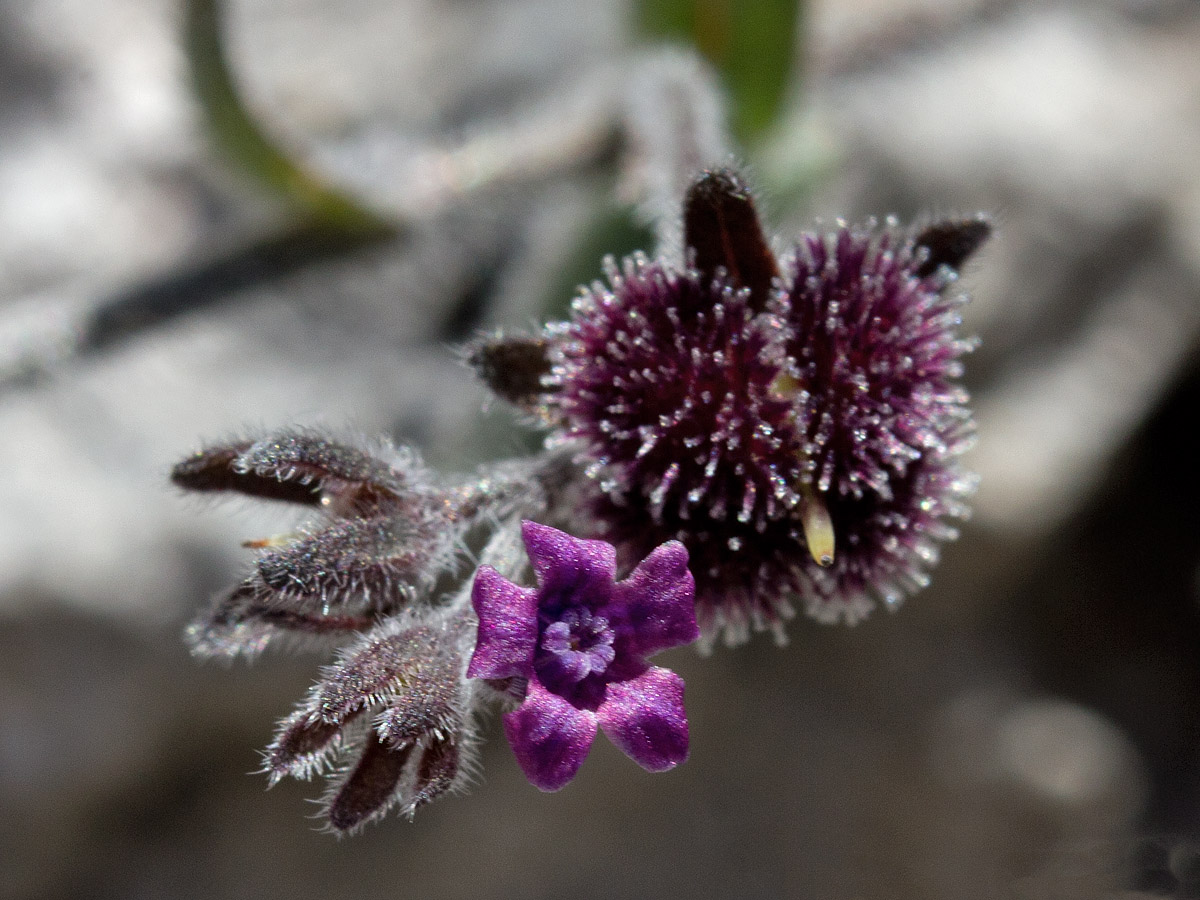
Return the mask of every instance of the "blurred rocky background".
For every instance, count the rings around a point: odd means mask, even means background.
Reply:
[[[1200,408],[1200,7],[1192,0],[829,0],[716,4],[693,35],[670,24],[679,4],[506,0],[4,0],[0,5],[0,898],[780,897],[881,900],[1200,897],[1200,469],[1193,431]],[[474,790],[339,842],[308,819],[321,785],[288,782],[265,794],[257,753],[311,682],[323,657],[277,655],[227,669],[190,660],[178,635],[196,607],[247,564],[238,542],[287,527],[278,511],[199,504],[166,487],[168,467],[204,439],[281,423],[322,423],[413,443],[435,466],[456,470],[534,446],[538,437],[485,397],[452,348],[484,328],[529,325],[563,310],[577,283],[598,276],[600,256],[649,245],[690,164],[743,160],[781,236],[825,219],[991,212],[999,233],[966,271],[967,329],[983,339],[967,370],[979,417],[977,513],[922,595],[851,630],[796,620],[784,649],[765,639],[706,658],[675,650],[668,663],[688,679],[693,758],[676,772],[651,778],[600,741],[578,779],[560,795],[541,795],[523,780],[494,721]],[[730,34],[757,34],[747,51]]]

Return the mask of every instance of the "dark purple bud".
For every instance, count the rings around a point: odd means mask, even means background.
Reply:
[[[372,453],[327,438],[316,432],[304,430],[283,431],[255,443],[233,464],[236,470],[261,478],[273,478],[279,481],[313,486],[320,489],[325,503],[341,514],[371,509],[382,504],[396,504],[409,488],[405,475]]]
[[[329,822],[335,830],[343,832],[349,831],[383,813],[393,803],[403,770],[411,755],[412,746],[391,749],[380,741],[374,733],[370,732],[364,749],[358,763],[331,799],[328,810]]]
[[[265,768],[272,784],[286,775],[298,778],[305,779],[321,768],[324,761],[338,748],[345,721],[327,722],[307,709],[301,709],[280,724],[276,737],[265,753]]]
[[[334,441],[314,431],[294,429],[275,434],[256,442],[242,441],[205,448],[175,467],[171,476],[174,483],[188,490],[207,492],[226,491],[308,505],[322,505],[339,515],[351,515],[385,505],[399,505],[411,490],[406,474],[372,452]]]
[[[548,348],[549,343],[546,338],[521,335],[499,335],[478,340],[467,348],[466,359],[478,376],[492,392],[506,401],[527,410],[537,405],[545,391],[541,381],[550,371]]]
[[[694,251],[694,264],[705,281],[714,281],[720,269],[734,286],[748,288],[750,292],[749,306],[754,313],[764,310],[774,280],[779,274],[778,265],[763,231],[752,194],[741,176],[731,170],[722,168],[706,172],[689,188],[684,207],[684,244]]]
[[[276,737],[265,753],[265,768],[272,783],[286,775],[305,779],[324,768],[335,754],[357,753],[358,761],[333,792],[328,809],[331,825],[339,831],[350,830],[399,803],[406,815],[451,787],[458,776],[462,748],[472,746],[467,724],[471,705],[471,690],[463,674],[474,619],[465,611],[433,621],[404,627],[395,618],[364,639],[324,675],[301,708],[279,724]]]
[[[355,652],[328,674],[319,689],[316,706],[318,713],[327,721],[340,722],[364,707],[387,707],[378,724],[378,732],[390,745],[412,743],[433,732],[452,732],[462,727],[464,654],[460,647],[465,630],[464,624],[447,626],[419,625],[374,640]]]
[[[464,679],[465,657],[473,620],[465,612],[436,621],[397,630],[396,622],[386,625],[382,636],[364,643],[329,673],[312,695],[310,709],[328,723],[343,723],[365,712],[384,711],[373,719],[360,762],[337,793],[329,809],[331,824],[338,830],[350,829],[398,803],[406,815],[451,788],[459,774],[461,746],[470,739],[466,730],[470,704],[469,687]]]
[[[429,573],[433,559],[442,548],[438,543],[443,537],[434,527],[427,530],[412,527],[420,523],[379,515],[374,517],[338,520],[322,530],[265,552],[257,562],[258,575],[269,592],[279,595],[284,603],[309,602],[319,609],[350,603],[357,608],[375,611],[393,611],[407,604],[414,585]]]
[[[268,488],[277,488],[276,497],[291,491],[309,492],[321,485],[321,505],[336,516],[319,527],[302,529],[300,533],[246,543],[263,550],[252,576],[214,600],[209,610],[188,629],[188,638],[195,653],[205,656],[256,655],[282,632],[338,636],[371,628],[377,616],[402,609],[459,559],[458,539],[466,521],[462,508],[467,501],[482,504],[485,492],[469,495],[429,484],[415,459],[395,453],[398,469],[359,450],[323,440],[310,432],[292,431],[248,446],[238,445],[204,452],[184,465],[191,483],[269,495]]]
[[[954,271],[960,270],[964,262],[978,250],[992,233],[992,225],[986,217],[979,215],[968,219],[949,219],[933,223],[922,229],[913,240],[917,248],[924,248],[928,255],[915,267],[915,275],[923,278],[932,275],[943,265]]]
[[[453,740],[434,740],[424,751],[417,769],[416,779],[412,793],[406,805],[406,811],[410,814],[417,808],[427,804],[450,789],[454,784],[460,768],[460,754],[458,746]]]
[[[173,483],[184,489],[199,492],[235,492],[259,498],[276,500],[312,506],[320,503],[319,485],[294,481],[282,481],[274,477],[260,475],[254,472],[239,471],[234,467],[237,461],[252,445],[250,441],[231,444],[217,445],[200,450],[174,467],[170,476]]]
[[[454,738],[432,739],[422,746],[393,746],[371,734],[355,767],[331,799],[328,810],[330,824],[337,831],[346,832],[382,815],[392,806],[399,806],[401,813],[410,816],[420,807],[427,804],[452,788],[458,779],[461,766],[461,754],[459,745]]]
[[[278,599],[265,595],[260,584],[255,579],[249,579],[217,595],[207,610],[189,625],[184,638],[195,655],[208,658],[232,658],[238,656],[255,657],[277,638],[286,634],[332,637],[342,637],[366,630],[374,624],[373,617],[362,615],[325,614],[319,610],[302,611],[281,606]]]

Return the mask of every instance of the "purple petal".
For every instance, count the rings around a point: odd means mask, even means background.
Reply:
[[[572,603],[598,609],[608,602],[615,577],[615,548],[605,541],[579,539],[551,527],[527,520],[522,523],[522,532],[527,551],[537,577],[543,605],[557,602],[564,594],[569,594]]]
[[[477,571],[472,590],[472,602],[479,620],[477,643],[467,670],[467,677],[496,679],[531,676],[538,633],[537,622],[537,594],[534,590],[521,587],[510,582],[489,566],[483,566]]]
[[[688,568],[688,552],[680,542],[670,541],[659,546],[639,564],[629,577],[615,586],[612,604],[613,613],[621,609],[626,652],[645,657],[664,649],[693,642],[699,636],[694,603],[694,579]]]
[[[653,772],[669,770],[687,759],[689,734],[683,702],[684,682],[677,674],[659,667],[651,667],[641,675],[628,681],[609,683],[606,698],[597,713],[600,727],[614,744],[645,769]]]
[[[565,699],[548,691],[537,680],[530,682],[526,699],[520,708],[503,716],[505,732],[519,764],[529,781],[543,791],[557,791],[566,785],[575,775],[587,755],[597,730],[596,713],[578,709]]]

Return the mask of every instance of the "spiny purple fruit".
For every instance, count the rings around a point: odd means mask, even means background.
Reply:
[[[970,417],[965,390],[956,383],[963,370],[959,358],[974,345],[955,337],[963,297],[945,297],[946,276],[941,270],[922,278],[914,273],[926,261],[915,243],[900,234],[842,227],[827,235],[804,235],[785,267],[789,287],[774,299],[774,312],[786,325],[784,372],[777,385],[782,393],[795,395],[795,422],[802,439],[808,479],[824,495],[836,485],[838,495],[859,498],[868,490],[887,498],[893,477],[927,454],[944,457],[960,450],[946,443]]]
[[[928,272],[929,250],[912,237],[894,230],[840,228],[826,235],[804,235],[784,267],[786,286],[773,301],[773,312],[785,323],[784,370],[775,387],[793,398],[806,486],[827,504],[838,548],[832,567],[821,569],[807,560],[803,571],[807,609],[818,618],[858,618],[865,614],[873,597],[894,606],[904,594],[927,584],[926,568],[937,560],[937,545],[957,534],[946,520],[965,518],[975,479],[956,462],[974,438],[966,391],[957,383],[962,371],[960,358],[974,343],[957,337],[962,296],[946,296],[954,275],[944,266]]]
[[[628,566],[665,540],[679,539],[688,547],[697,584],[698,617],[703,630],[711,635],[718,615],[724,624],[744,613],[761,621],[775,617],[775,598],[749,586],[778,570],[786,573],[803,544],[798,522],[791,520],[804,464],[797,454],[791,404],[771,388],[780,370],[768,356],[774,340],[769,322],[750,311],[748,294],[723,279],[708,280],[695,271],[677,271],[639,257],[627,261],[622,271],[609,270],[609,287],[595,290],[576,302],[575,317],[556,349],[557,406],[568,425],[564,437],[582,442],[588,464],[586,472],[602,489],[595,507],[601,534],[620,548],[622,565]],[[773,559],[782,543],[785,555]]]
[[[959,359],[971,346],[957,337],[959,297],[946,297],[956,266],[987,236],[986,222],[942,223],[915,235],[895,228],[838,226],[832,233],[804,235],[781,265],[771,256],[745,185],[733,172],[721,170],[700,177],[688,195],[684,219],[689,265],[682,267],[637,256],[608,268],[608,284],[596,284],[576,301],[571,322],[551,329],[553,366],[546,402],[566,423],[554,440],[575,442],[599,493],[594,505],[598,532],[616,544],[626,566],[668,538],[683,541],[694,563],[699,619],[708,640],[721,631],[729,642],[743,641],[751,628],[779,630],[797,600],[818,619],[857,621],[878,598],[889,604],[924,583],[938,544],[955,534],[947,520],[964,516],[972,482],[957,463],[972,434]]]

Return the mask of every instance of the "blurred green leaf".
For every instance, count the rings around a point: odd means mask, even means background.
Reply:
[[[211,134],[222,152],[250,176],[277,195],[303,209],[317,221],[349,231],[374,231],[388,227],[382,220],[349,197],[327,185],[291,158],[266,135],[242,101],[225,51],[220,0],[185,0],[184,42],[195,94],[205,115]]]
[[[642,32],[651,38],[681,40],[696,47],[719,71],[732,101],[731,124],[735,135],[746,145],[753,144],[774,124],[781,110],[791,80],[800,70],[798,30],[802,13],[800,0],[636,0],[637,15]]]
[[[777,123],[756,151],[754,158],[754,172],[757,184],[769,196],[771,212],[777,217],[782,218],[799,212],[812,201],[814,192],[837,172],[842,164],[844,151],[821,117],[809,109],[799,110],[793,109]]]
[[[619,260],[637,250],[651,250],[656,242],[656,237],[652,229],[637,220],[633,207],[621,205],[603,205],[598,209],[595,217],[584,230],[575,248],[563,263],[557,275],[547,291],[542,306],[542,315],[548,321],[565,320],[571,318],[570,305],[581,287],[603,278],[602,260],[610,254]]]

